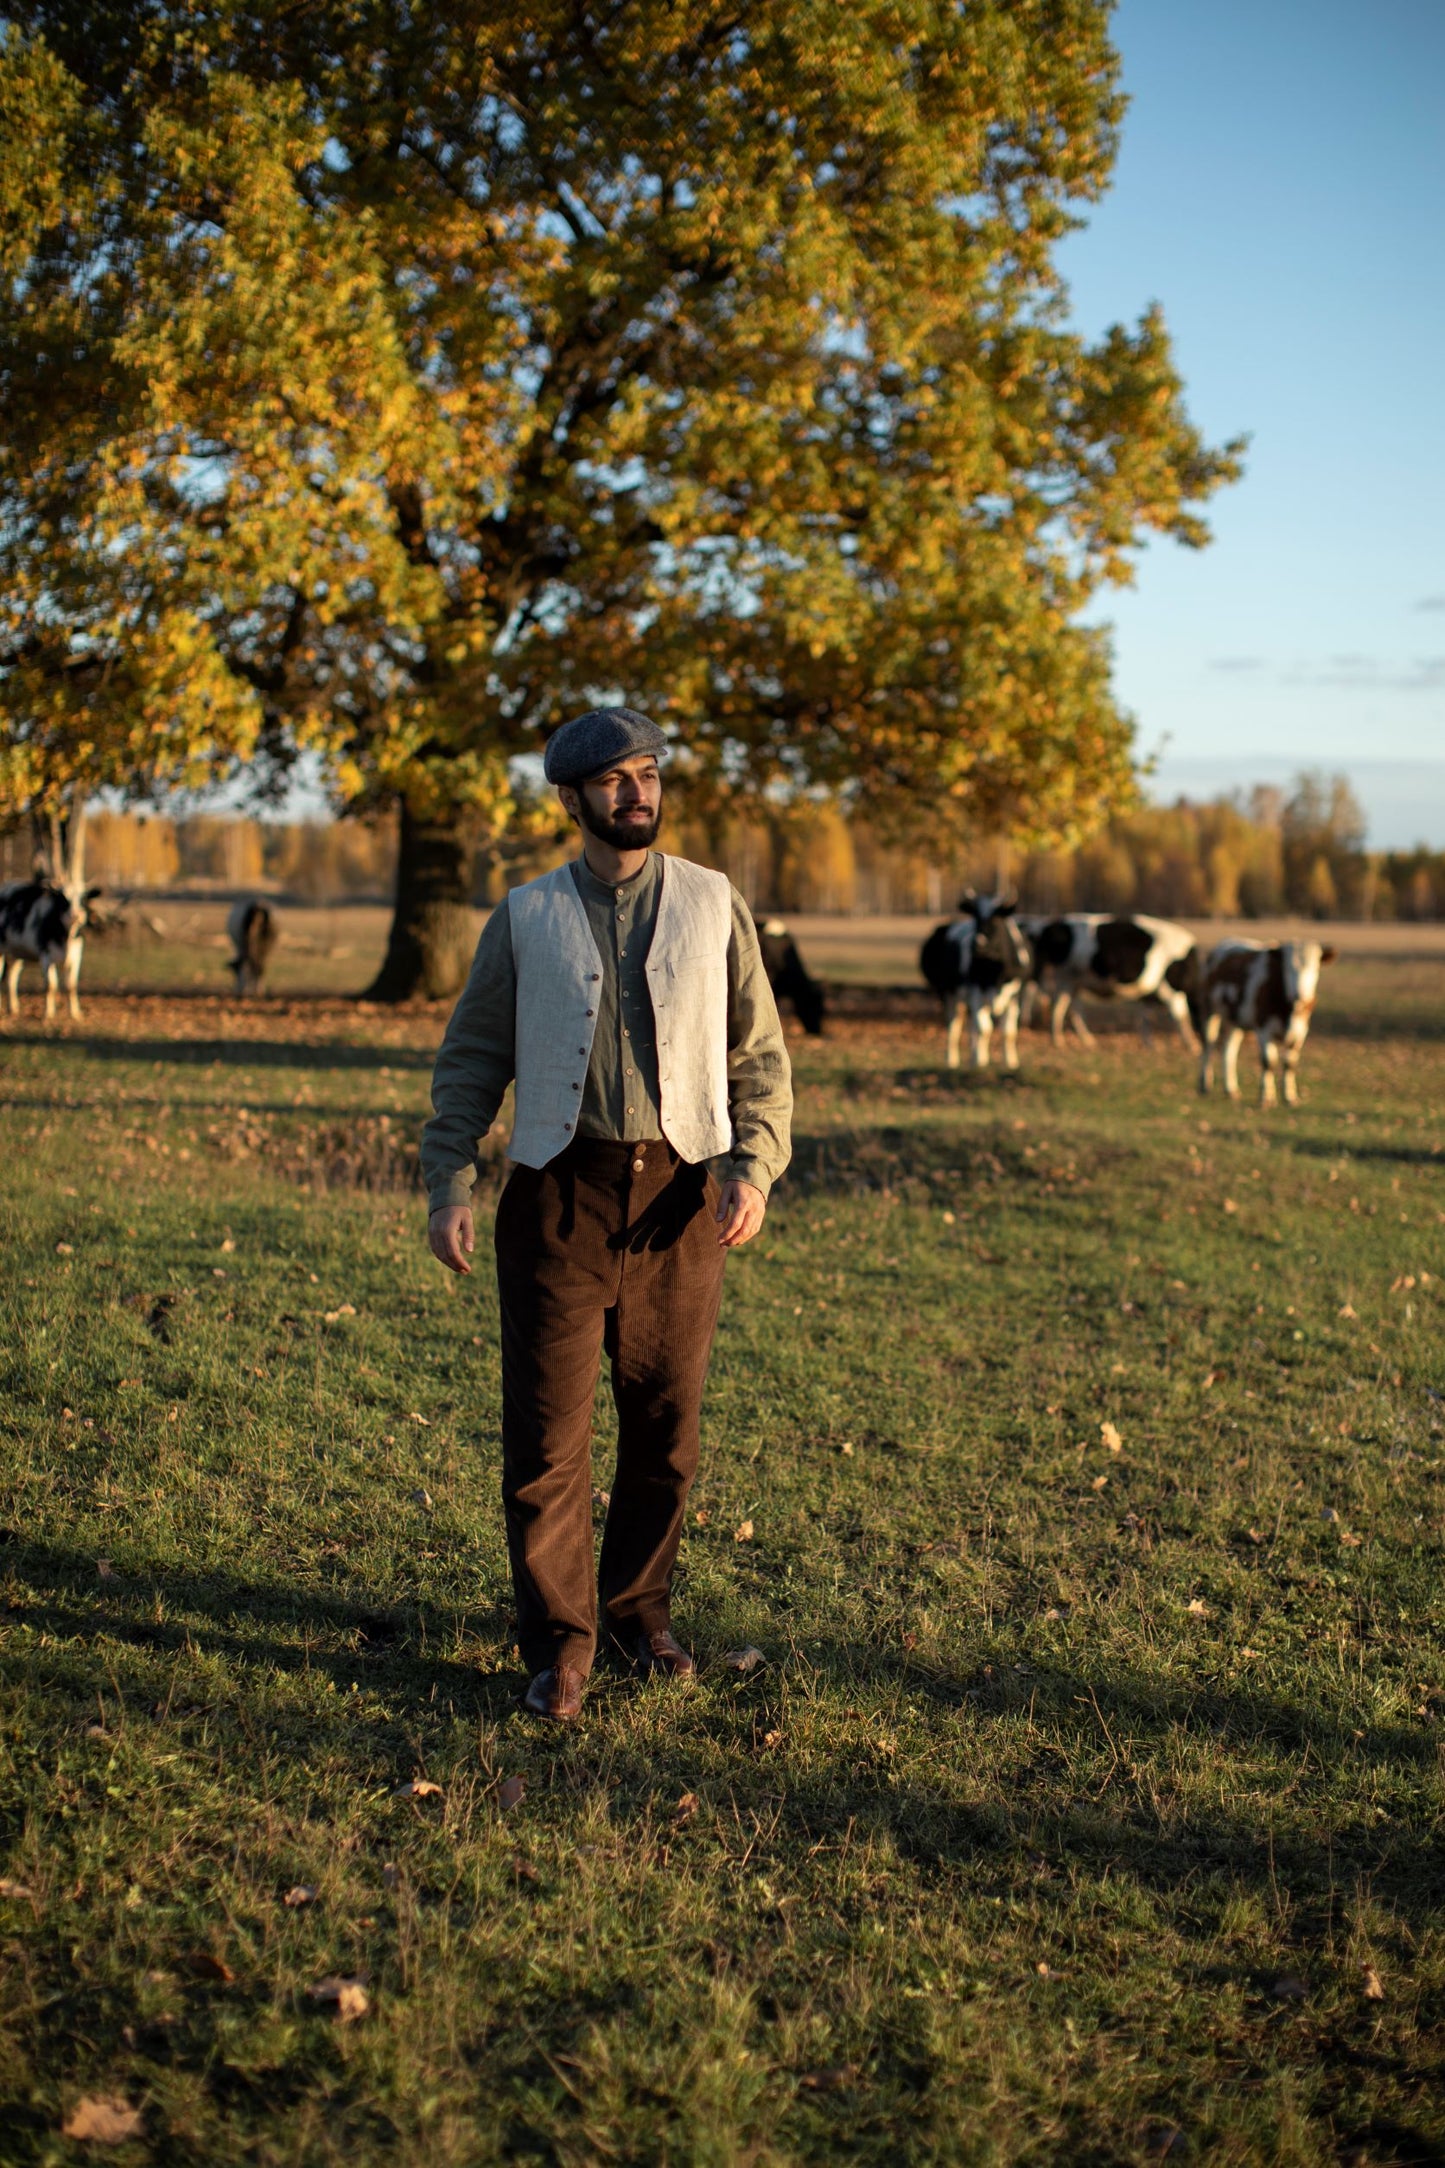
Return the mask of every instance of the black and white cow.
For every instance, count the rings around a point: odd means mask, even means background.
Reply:
[[[968,1017],[971,1065],[978,1070],[988,1066],[995,1021],[1002,1026],[1004,1066],[1011,1071],[1019,1068],[1017,1041],[1021,996],[1032,969],[1031,948],[1015,919],[1013,900],[967,892],[959,901],[959,918],[934,929],[922,946],[919,962],[923,977],[944,1002],[947,1031],[947,1066],[959,1068],[964,1016]]]
[[[246,994],[260,991],[268,960],[278,938],[278,931],[273,913],[264,902],[252,898],[238,900],[229,912],[226,931],[235,952],[227,965],[234,975],[238,994]]]
[[[81,1014],[78,990],[84,935],[102,891],[98,886],[71,890],[43,877],[13,882],[0,886],[0,950],[6,970],[9,1014],[19,1013],[19,980],[26,963],[37,963],[46,973],[45,1022],[54,1021],[60,973],[63,969],[70,1017],[79,1021]]]
[[[786,924],[779,918],[768,918],[758,929],[760,951],[771,989],[777,999],[790,999],[795,1014],[807,1033],[817,1036],[822,1034],[826,1005],[824,987],[807,972],[796,944]]]
[[[1203,1045],[1201,1050],[1199,1090],[1210,1090],[1212,1054],[1222,1034],[1223,1087],[1230,1098],[1239,1098],[1238,1053],[1244,1032],[1255,1031],[1261,1060],[1261,1106],[1276,1103],[1276,1079],[1281,1076],[1284,1101],[1298,1104],[1297,1068],[1316,1002],[1320,970],[1335,958],[1335,948],[1312,941],[1293,941],[1273,946],[1236,938],[1217,946],[1209,955],[1202,972]]]
[[[1071,1016],[1078,1035],[1090,1044],[1092,1037],[1076,1005],[1080,996],[1162,1004],[1171,1015],[1186,1045],[1193,1051],[1198,1043],[1191,1019],[1191,994],[1197,998],[1199,959],[1194,936],[1182,925],[1152,917],[1078,913],[1025,922],[1035,953],[1036,975],[1052,997],[1051,1034],[1058,1045]]]

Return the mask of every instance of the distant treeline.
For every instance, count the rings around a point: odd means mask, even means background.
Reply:
[[[1265,917],[1285,913],[1317,918],[1436,920],[1445,918],[1445,851],[1368,851],[1361,809],[1346,778],[1302,775],[1290,791],[1262,787],[1249,794],[1124,813],[1077,850],[1027,853],[996,837],[958,846],[921,832],[907,844],[875,835],[864,812],[811,803],[709,824],[685,819],[667,824],[661,846],[726,870],[756,911],[941,914],[951,909],[961,888],[1008,886],[1033,910],[1134,910],[1174,917]],[[90,818],[87,876],[120,891],[194,885],[222,891],[266,890],[310,901],[390,900],[395,876],[396,822],[389,818],[282,824],[235,817],[97,813]],[[574,834],[560,826],[477,850],[475,896],[484,905],[571,853]],[[0,838],[0,877],[28,875],[33,853],[28,837]]]

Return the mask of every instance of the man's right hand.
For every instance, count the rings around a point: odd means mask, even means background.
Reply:
[[[428,1239],[432,1252],[449,1270],[463,1275],[470,1274],[471,1266],[465,1259],[474,1251],[474,1235],[473,1216],[470,1207],[439,1207],[428,1216]]]

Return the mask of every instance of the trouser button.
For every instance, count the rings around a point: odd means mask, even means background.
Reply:
[[[632,1171],[637,1172],[644,1171],[644,1160],[639,1156],[632,1161]]]

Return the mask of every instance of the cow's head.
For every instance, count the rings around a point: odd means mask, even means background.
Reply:
[[[976,923],[974,954],[1000,966],[1006,979],[1027,978],[1032,965],[1032,957],[1027,941],[1014,916],[1017,906],[1017,898],[991,895],[979,897],[968,891],[972,900],[970,911]]]

